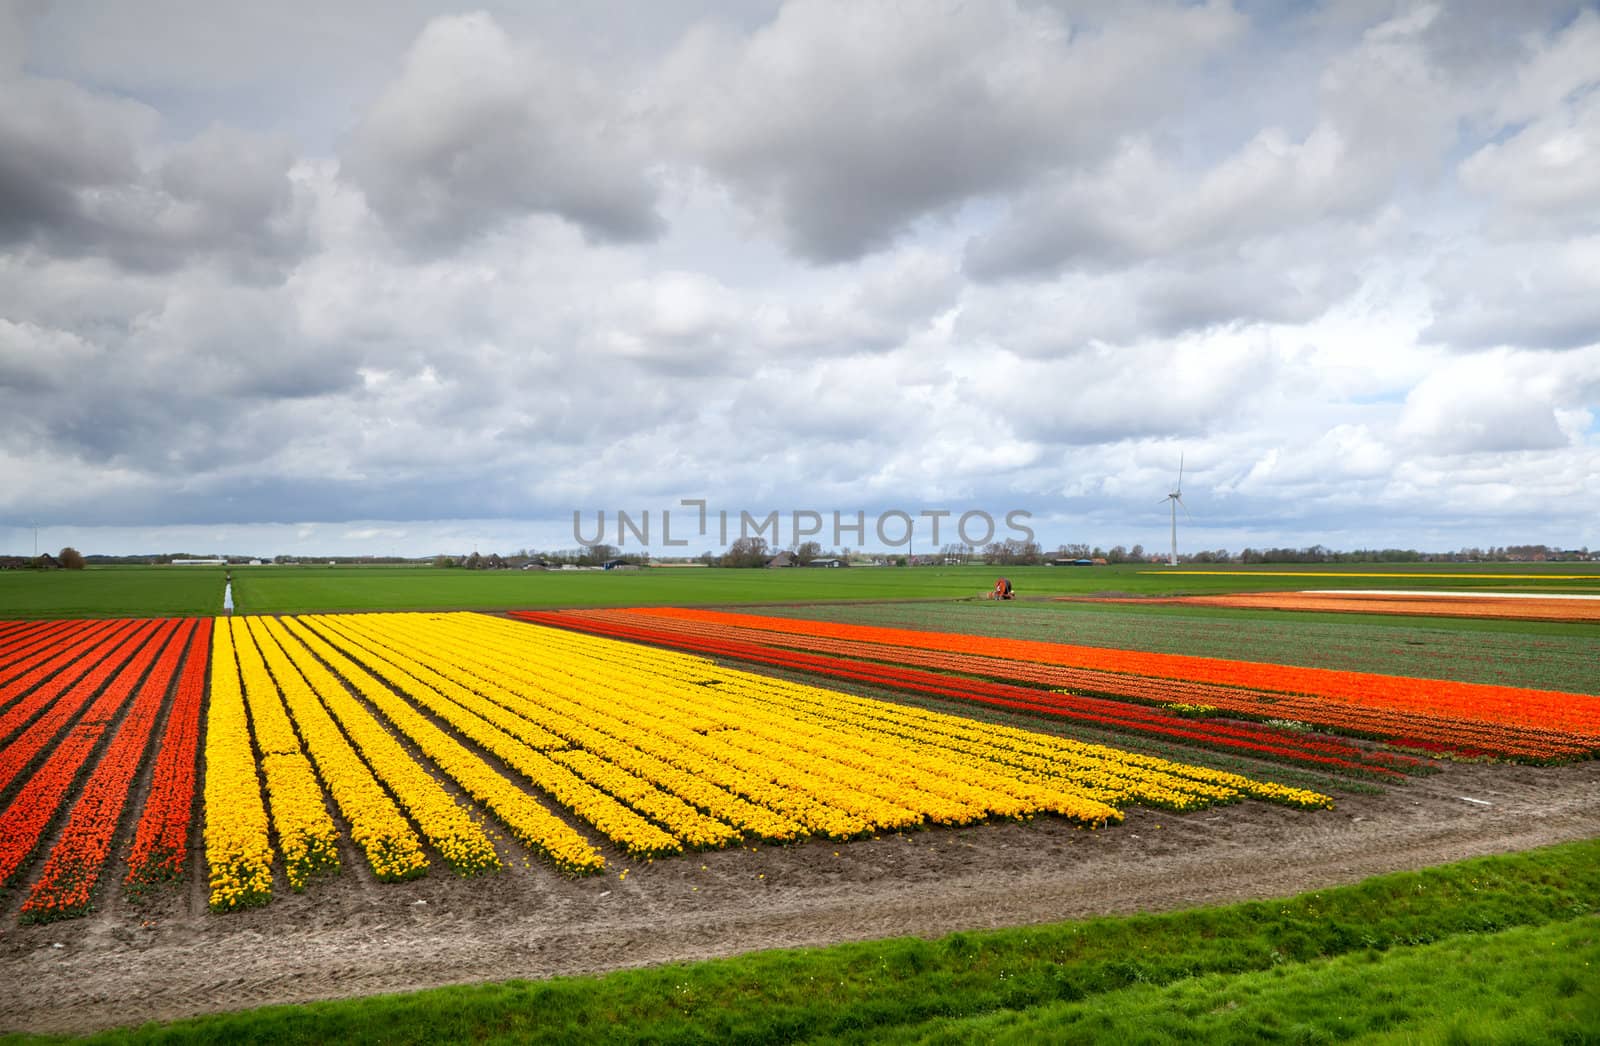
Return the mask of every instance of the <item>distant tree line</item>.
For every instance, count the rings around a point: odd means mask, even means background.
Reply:
[[[70,546],[62,548],[56,555],[45,554],[27,557],[19,556],[0,556],[0,569],[12,570],[17,569],[58,569],[81,570],[86,566],[85,557],[75,548]]]

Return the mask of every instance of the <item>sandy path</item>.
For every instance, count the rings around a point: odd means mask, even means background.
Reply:
[[[115,898],[92,917],[51,926],[0,927],[0,1029],[73,1032],[277,1002],[294,1002],[511,977],[533,978],[740,953],[756,949],[1016,925],[1097,914],[1158,910],[1284,894],[1359,880],[1374,874],[1600,835],[1600,761],[1559,768],[1461,765],[1377,795],[1344,795],[1334,812],[1303,813],[1252,802],[1182,816],[1136,809],[1119,828],[1090,833],[1053,820],[893,835],[841,845],[825,842],[711,853],[633,866],[627,878],[563,879],[537,864],[504,872],[491,887],[440,874],[412,884],[378,885],[351,867],[341,882],[282,897],[265,909],[225,916],[207,914],[199,882],[140,907]]]

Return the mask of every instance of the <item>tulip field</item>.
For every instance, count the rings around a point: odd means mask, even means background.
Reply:
[[[1119,822],[1129,804],[1184,812],[1249,797],[1304,809],[1331,807],[1329,796],[1231,773],[754,674],[689,654],[474,613],[164,619],[6,626],[0,668],[0,779],[7,791],[0,883],[27,886],[24,920],[83,914],[108,868],[126,868],[124,883],[134,889],[182,872],[198,824],[214,910],[265,904],[279,887],[297,891],[337,873],[352,854],[380,881],[405,881],[440,867],[467,878],[499,869],[510,855],[505,838],[569,875],[605,870],[608,854],[653,858],[743,843],[858,838],[880,831],[1049,815],[1092,829]],[[153,780],[142,810],[128,810],[130,784],[148,758]],[[34,876],[21,877],[56,823],[65,823]],[[110,851],[120,823],[138,818],[128,853]],[[204,793],[196,803],[197,766],[204,765]]]
[[[23,891],[22,920],[82,915],[112,878],[133,894],[185,874],[198,847],[213,911],[247,908],[336,877],[353,861],[381,883],[441,872],[476,880],[522,855],[570,877],[596,874],[614,863],[759,843],[857,839],[881,832],[1049,816],[1092,830],[1120,823],[1128,806],[1184,812],[1249,798],[1312,812],[1334,805],[1326,793],[1072,738],[1073,726],[1356,779],[1399,782],[1441,755],[1553,764],[1600,753],[1600,705],[1569,693],[699,609],[623,610],[335,614],[0,623],[0,885]],[[960,713],[966,707],[1018,714],[1048,731]],[[872,688],[868,697],[821,684]]]
[[[1131,651],[706,610],[662,609],[517,613],[517,617],[612,635],[853,679],[882,681],[914,690],[1157,735],[1381,776],[1416,768],[1416,761],[1394,753],[1361,751],[1338,734],[1375,738],[1404,749],[1535,762],[1558,762],[1600,754],[1600,700],[1566,692]],[[1198,711],[1228,712],[1248,720],[1288,721],[1334,732],[1313,734],[1228,721],[1199,726],[1190,718]],[[1058,688],[1047,693],[1020,684]],[[939,670],[943,676],[898,666]]]
[[[0,621],[0,969],[17,988],[0,1003],[0,1027],[90,1030],[120,1022],[474,980],[532,978],[751,951],[773,956],[787,978],[796,942],[863,940],[858,958],[819,958],[813,980],[831,991],[771,1028],[812,1027],[838,991],[914,978],[905,998],[944,1007],[951,977],[971,978],[974,1013],[1012,996],[1018,963],[1038,963],[1031,990],[1054,1000],[1086,970],[1075,917],[1304,896],[1234,909],[1199,937],[1262,969],[1500,926],[1569,918],[1594,906],[1587,857],[1528,858],[1522,880],[1501,882],[1477,866],[1367,895],[1367,877],[1454,859],[1595,837],[1600,707],[1590,625],[1579,620],[1314,620],[1252,608],[970,600],[685,605],[422,611],[411,597],[380,609]],[[604,1021],[665,1006],[643,1034],[665,1042],[680,1015],[718,1021],[750,1000],[765,1013],[770,985],[714,994],[724,974],[663,973],[644,994],[620,995]],[[1188,930],[1153,935],[1141,915],[1107,949],[1108,969],[1143,984]],[[1001,927],[1006,944],[975,949],[969,932]],[[1528,602],[1484,595],[1473,607]],[[1187,950],[1172,970],[1200,970]]]

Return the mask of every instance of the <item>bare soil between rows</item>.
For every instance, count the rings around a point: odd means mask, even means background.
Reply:
[[[1251,801],[1185,815],[1133,809],[1122,826],[1090,832],[1051,818],[905,833],[843,843],[816,840],[792,846],[760,846],[643,862],[613,856],[610,873],[570,880],[535,862],[517,865],[487,880],[461,880],[441,870],[410,884],[379,884],[358,867],[259,909],[224,916],[207,912],[201,876],[137,904],[113,895],[88,919],[18,927],[13,913],[0,932],[0,1030],[72,1033],[263,1005],[404,991],[458,983],[589,973],[777,948],[1025,925],[1098,915],[1167,910],[1286,895],[1358,881],[1372,875],[1600,836],[1600,761],[1559,767],[1459,764],[1376,794],[1340,794],[1336,811],[1302,812]]]

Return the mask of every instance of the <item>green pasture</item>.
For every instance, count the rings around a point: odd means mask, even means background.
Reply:
[[[488,609],[642,605],[696,605],[973,598],[992,587],[997,575],[1010,577],[1022,598],[1097,594],[1172,595],[1331,587],[1483,588],[1525,591],[1600,592],[1600,564],[1407,565],[1376,578],[1373,566],[1228,568],[1228,573],[1203,572],[1201,567],[1171,568],[1126,564],[1096,567],[855,567],[832,569],[743,570],[688,567],[614,571],[473,571],[427,567],[301,566],[232,567],[236,608],[245,613],[322,612],[357,610]],[[221,608],[223,567],[96,567],[81,571],[0,571],[0,618],[213,614]],[[1327,576],[1304,577],[1299,570],[1315,570]]]
[[[1594,1043],[1600,1033],[1600,841],[1583,842],[1393,875],[1289,898],[1170,913],[1089,920],[925,939],[903,938],[534,982],[515,981],[239,1012],[109,1032],[91,1041],[142,1043],[781,1043],[1125,1042],[1132,1043],[1339,1042]]]

